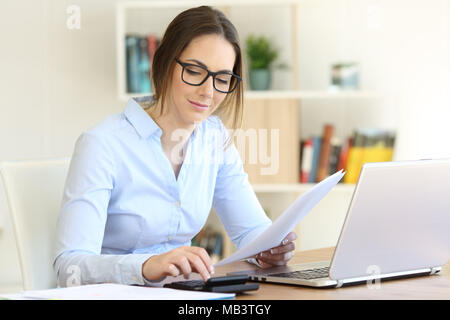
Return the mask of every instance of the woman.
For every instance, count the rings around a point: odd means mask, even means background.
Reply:
[[[160,281],[167,276],[188,275],[193,272],[199,273],[205,281],[214,272],[210,257],[204,249],[190,246],[190,240],[202,229],[212,206],[218,214],[231,240],[239,247],[246,245],[272,223],[264,213],[249,183],[237,151],[223,122],[230,122],[233,129],[239,127],[242,115],[242,87],[239,82],[242,71],[241,52],[235,27],[220,11],[203,6],[184,11],[175,18],[168,27],[153,60],[152,73],[154,96],[131,99],[123,112],[109,117],[81,135],[76,144],[65,188],[63,203],[58,222],[57,253],[54,264],[59,286],[105,282],[129,284],[147,284]],[[290,233],[282,245],[255,257],[262,267],[286,264],[293,254],[295,233]]]

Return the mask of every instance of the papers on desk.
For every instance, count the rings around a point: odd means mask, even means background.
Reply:
[[[40,299],[63,300],[204,300],[227,299],[231,299],[235,297],[235,293],[215,293],[179,290],[164,288],[135,286],[115,284],[95,284],[93,285],[87,285],[64,288],[60,288],[44,290],[30,291],[25,291],[21,294],[9,295],[0,295],[7,299]]]
[[[295,227],[311,210],[342,178],[345,173],[341,170],[320,182],[312,188],[297,198],[293,204],[285,210],[283,214],[267,229],[252,241],[228,257],[218,262],[215,266],[217,267],[243,259],[251,257],[259,253],[280,245],[282,241]]]

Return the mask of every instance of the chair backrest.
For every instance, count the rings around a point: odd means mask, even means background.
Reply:
[[[24,290],[34,290],[52,288],[56,288],[56,278],[52,265],[55,251],[56,235],[56,222],[61,206],[64,186],[70,162],[69,158],[32,161],[13,161],[0,163],[0,175],[4,186],[17,246]]]

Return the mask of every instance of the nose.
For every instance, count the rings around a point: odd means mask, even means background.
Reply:
[[[214,90],[213,80],[214,82],[213,76],[209,76],[206,80],[202,85],[198,87],[199,93],[201,95],[210,98],[212,98],[215,88]]]

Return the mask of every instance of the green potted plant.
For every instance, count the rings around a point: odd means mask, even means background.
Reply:
[[[270,69],[271,65],[278,56],[278,53],[268,38],[264,36],[249,35],[246,40],[246,53],[248,61],[250,88],[253,90],[268,90],[270,87],[271,77],[271,73]]]

